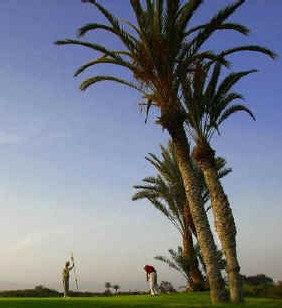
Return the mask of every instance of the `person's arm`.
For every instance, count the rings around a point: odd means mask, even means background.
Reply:
[[[74,263],[69,267],[69,271],[73,269],[75,265]]]
[[[71,260],[72,264],[69,268],[69,270],[72,270],[74,267],[75,266],[74,262],[74,258],[75,257],[71,256]]]
[[[148,282],[149,278],[149,274],[150,273],[146,272],[146,279]]]

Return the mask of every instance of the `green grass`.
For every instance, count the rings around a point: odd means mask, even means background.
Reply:
[[[111,307],[116,308],[122,307],[139,308],[151,307],[166,308],[183,308],[181,307],[197,308],[220,307],[220,308],[229,307],[235,307],[254,308],[263,307],[267,308],[274,307],[282,307],[282,300],[255,298],[247,298],[245,303],[241,305],[211,305],[208,293],[195,293],[193,294],[185,294],[163,295],[156,297],[151,297],[148,295],[122,296],[104,297],[72,298],[65,299],[63,298],[0,298],[0,308],[22,308],[20,307],[41,308],[63,307],[70,308],[107,308]]]

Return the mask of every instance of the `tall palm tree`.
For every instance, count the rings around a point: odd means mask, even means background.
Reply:
[[[79,68],[75,74],[77,76],[88,68],[101,64],[110,64],[116,67],[123,67],[132,73],[136,83],[121,78],[113,75],[96,75],[83,81],[80,87],[82,91],[101,81],[114,81],[130,87],[141,92],[147,107],[147,115],[150,107],[154,106],[158,109],[160,114],[157,123],[167,130],[175,144],[180,168],[197,233],[199,242],[203,253],[209,274],[212,302],[218,302],[226,300],[226,291],[224,287],[224,283],[216,262],[216,247],[208,221],[201,195],[196,183],[190,159],[187,155],[189,151],[189,145],[184,129],[185,113],[179,99],[180,75],[186,75],[196,61],[204,59],[211,61],[220,60],[224,62],[224,57],[239,50],[256,50],[260,52],[269,52],[261,47],[253,46],[236,47],[216,55],[212,52],[204,49],[205,42],[218,30],[232,30],[246,35],[248,31],[244,26],[226,21],[244,2],[244,0],[238,0],[218,12],[208,23],[188,29],[189,23],[204,0],[192,0],[185,2],[178,0],[146,0],[143,8],[140,0],[131,0],[130,4],[135,16],[136,24],[119,20],[108,10],[96,0],[87,0],[106,18],[107,24],[95,23],[87,24],[79,29],[79,35],[83,36],[90,31],[103,30],[117,38],[123,46],[123,50],[111,50],[104,45],[80,40],[72,40],[57,41],[56,44],[61,45],[72,44],[86,47],[98,53],[98,57]]]
[[[193,158],[204,175],[210,196],[216,231],[218,234],[227,262],[227,272],[230,288],[230,294],[232,302],[240,302],[243,300],[242,293],[242,287],[239,262],[238,261],[236,249],[236,228],[231,208],[227,196],[219,179],[215,161],[215,152],[210,143],[211,139],[215,132],[219,132],[219,128],[222,123],[232,115],[240,111],[244,111],[254,119],[253,113],[245,106],[241,104],[232,104],[235,100],[243,98],[241,94],[231,91],[235,84],[244,77],[256,71],[254,70],[231,73],[221,79],[222,66],[219,62],[212,66],[207,66],[199,62],[195,67],[193,75],[187,76],[183,79],[183,95],[187,108],[187,121],[188,129],[196,144],[193,153]]]
[[[198,263],[198,259],[193,257],[195,254],[192,234],[197,240],[197,235],[186,196],[183,182],[179,168],[175,149],[171,140],[166,148],[161,145],[161,159],[154,154],[150,153],[146,158],[154,167],[158,173],[155,177],[147,177],[142,180],[143,184],[133,186],[139,191],[133,195],[133,200],[148,199],[155,207],[159,211],[166,216],[179,232],[182,238],[183,256],[184,260],[189,260],[189,276],[187,290],[203,290],[206,285],[199,269]],[[197,178],[198,184],[200,188],[203,200],[208,201],[208,194],[203,176],[201,172],[195,164],[192,165]],[[225,168],[226,162],[223,158],[216,158],[220,177],[227,175],[232,170],[229,168]]]

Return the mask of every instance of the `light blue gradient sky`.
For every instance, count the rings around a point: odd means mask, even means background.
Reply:
[[[92,7],[77,0],[11,0],[0,2],[1,47],[0,104],[1,123],[0,130],[0,230],[1,255],[0,270],[1,281],[15,283],[19,286],[42,284],[59,289],[61,269],[72,250],[77,255],[82,289],[96,290],[103,289],[105,281],[121,284],[122,289],[146,288],[142,265],[149,262],[157,266],[160,280],[169,280],[177,287],[184,283],[178,275],[152,259],[156,254],[165,254],[168,248],[176,248],[180,243],[180,238],[171,225],[146,202],[132,202],[133,185],[139,183],[144,176],[155,174],[143,157],[149,152],[159,153],[158,144],[167,142],[167,135],[156,125],[152,116],[148,124],[144,125],[144,115],[138,111],[139,94],[114,84],[103,83],[82,94],[78,89],[80,79],[73,79],[72,74],[78,66],[92,58],[91,52],[78,47],[57,47],[52,44],[57,39],[74,38],[77,28],[87,22],[100,20]],[[277,280],[282,280],[282,264],[281,227],[282,209],[280,196],[282,167],[281,116],[281,59],[271,61],[262,56],[246,54],[236,58],[234,67],[244,69],[259,68],[261,72],[242,81],[238,89],[245,95],[247,105],[254,111],[258,121],[253,122],[244,114],[234,116],[233,120],[225,124],[222,135],[214,141],[218,155],[225,156],[233,172],[223,182],[230,199],[238,225],[238,245],[243,274],[265,273]],[[282,2],[278,0],[252,0],[243,6],[232,19],[249,26],[252,32],[247,40],[227,32],[217,36],[210,44],[214,48],[244,43],[263,44],[282,55]],[[229,1],[213,0],[205,3],[195,20],[204,20]],[[103,0],[105,4],[120,16],[130,18],[128,1]],[[99,41],[107,40],[103,32],[94,37]],[[11,285],[3,283],[3,288]]]

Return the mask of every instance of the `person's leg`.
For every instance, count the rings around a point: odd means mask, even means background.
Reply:
[[[68,296],[67,295],[66,286],[66,281],[67,280],[63,279],[63,283],[64,293],[64,297]]]
[[[151,295],[155,295],[154,292],[154,275],[153,274],[155,273],[150,273],[149,276],[150,290]]]
[[[159,294],[159,290],[157,280],[157,274],[155,271],[154,275],[155,273],[154,278],[154,291],[157,296]]]
[[[69,281],[67,278],[65,281],[65,296],[63,297],[67,297],[68,296],[69,288]]]
[[[152,273],[153,287],[153,291],[154,295],[157,295],[158,294],[157,285],[157,273],[155,272]]]

